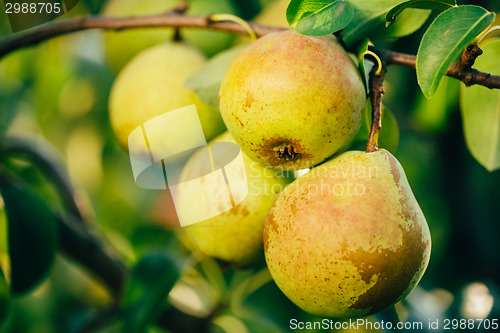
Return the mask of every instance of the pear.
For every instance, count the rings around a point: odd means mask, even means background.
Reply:
[[[242,153],[245,168],[248,193],[243,201],[229,210],[219,215],[197,223],[184,227],[196,247],[205,255],[213,257],[241,266],[246,266],[263,257],[262,234],[267,215],[272,204],[278,195],[292,179],[284,172],[278,172],[263,167]],[[199,153],[195,153],[187,163],[182,171],[180,178],[181,183],[193,178],[192,174],[200,174],[200,168],[207,166],[199,161],[202,157]],[[189,210],[203,210],[207,207],[201,207],[199,202],[193,203],[190,194],[180,191],[178,195],[179,201],[176,207],[185,208]],[[206,181],[201,185],[209,188],[207,192],[217,199],[227,195],[227,189],[215,183]],[[211,145],[215,142],[225,142],[236,143],[231,135],[227,132],[212,140]],[[232,186],[233,197],[239,197],[240,194],[233,191],[241,191],[242,187]]]
[[[428,264],[431,248],[430,233],[424,216],[412,192],[400,163],[386,149],[370,153],[355,151],[347,152],[315,168],[288,186],[275,202],[266,221],[264,236],[265,257],[273,279],[286,296],[306,312],[321,317],[351,318],[369,315],[381,310],[404,298],[419,282]]]
[[[124,147],[128,147],[128,138],[131,132],[146,121],[173,110],[195,104],[197,109],[205,137],[207,141],[224,131],[224,125],[219,112],[199,100],[193,91],[185,88],[183,83],[190,75],[200,69],[206,61],[203,55],[194,48],[182,42],[167,42],[150,48],[137,55],[119,74],[114,83],[110,93],[109,108],[111,126],[119,141]],[[165,144],[169,144],[169,133],[165,133]],[[188,127],[184,131],[186,135],[190,135],[191,131]],[[177,127],[181,130],[185,124],[180,123]]]
[[[246,47],[234,59],[228,69],[222,82],[219,97],[221,114],[228,129],[246,154],[253,159],[267,166],[278,167],[286,169],[300,169],[310,167],[324,161],[350,142],[359,129],[366,100],[365,88],[357,68],[346,52],[334,37],[308,37],[292,31],[284,31],[268,34]]]
[[[146,28],[118,31],[108,31],[104,32],[107,58],[114,70],[118,72],[124,65],[140,52],[145,49],[173,38],[173,29],[169,28]],[[187,1],[174,0],[109,0],[103,10],[103,15],[113,17],[119,17],[140,16],[160,14],[172,10],[178,3]],[[206,56],[211,56],[228,47],[234,37],[230,34],[216,31],[187,30],[182,32],[182,36],[190,43],[204,52]],[[193,15],[207,15],[215,13],[226,13],[237,14],[237,10],[230,0],[189,0],[189,5],[188,14]]]

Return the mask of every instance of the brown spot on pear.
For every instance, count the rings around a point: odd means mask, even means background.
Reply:
[[[225,123],[229,131],[248,156],[265,165],[290,169],[299,169],[313,166],[324,161],[350,142],[360,127],[362,114],[366,100],[365,88],[356,67],[345,50],[333,37],[308,37],[292,31],[284,31],[269,34],[252,43],[238,54],[229,67],[221,84],[220,97],[220,110]]]
[[[420,280],[428,264],[431,248],[430,233],[424,216],[411,190],[401,165],[386,149],[371,153],[355,151],[347,152],[315,168],[289,185],[274,203],[267,220],[264,232],[264,243],[266,260],[273,279],[286,296],[305,311],[317,316],[342,318],[366,316],[388,307],[406,296]]]

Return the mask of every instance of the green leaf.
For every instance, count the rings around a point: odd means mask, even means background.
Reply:
[[[464,132],[467,145],[474,158],[489,171],[493,171],[500,168],[500,90],[495,89],[491,90],[485,87],[477,85],[469,87],[461,86],[461,108],[464,127]],[[500,74],[500,63],[497,58],[500,53],[500,38],[496,38],[485,41],[481,46],[484,53],[476,59],[474,68],[493,74]]]
[[[255,332],[278,333],[288,331],[285,327],[280,327],[275,318],[271,318],[270,314],[262,311],[261,309],[254,309],[247,307],[241,307],[236,311],[227,310],[219,314],[212,322],[219,327],[225,332]]]
[[[435,93],[441,79],[446,73],[448,69],[453,62],[457,61],[463,51],[483,29],[493,22],[496,15],[478,6],[464,5],[465,6],[453,7],[439,14],[429,27],[422,39],[417,55],[417,60],[416,65],[418,82],[425,96],[429,98]]]
[[[11,124],[17,113],[18,112],[13,112],[12,109],[6,107],[2,107],[1,109],[0,107],[0,135],[3,135],[8,129],[10,124]],[[7,104],[7,101],[3,100],[2,99],[1,104]]]
[[[8,236],[7,219],[4,207],[0,207],[0,255],[4,254],[8,255]],[[1,194],[0,197],[1,199]]]
[[[430,13],[428,10],[411,9],[401,14],[400,18],[394,24],[387,28],[385,18],[387,13],[395,6],[405,2],[401,0],[380,0],[376,1],[370,0],[350,0],[351,4],[355,7],[355,12],[354,17],[350,24],[344,29],[342,38],[346,45],[351,46],[366,38],[375,39],[394,38],[404,36],[412,33],[421,27],[425,22]]]
[[[411,0],[400,4],[394,7],[388,12],[386,16],[387,26],[394,22],[396,16],[403,12],[406,8],[429,9],[433,9],[443,11],[447,9],[456,5],[456,0]]]
[[[427,20],[431,13],[431,10],[413,9],[408,9],[400,14],[395,22],[389,26],[386,25],[386,23],[380,25],[370,34],[375,39],[378,33],[385,39],[392,39],[401,37],[409,35],[413,33],[419,29]]]
[[[0,329],[5,321],[10,310],[10,300],[9,289],[2,270],[0,268]]]
[[[5,205],[8,223],[8,244],[11,266],[11,291],[13,295],[25,294],[46,278],[54,261],[57,242],[56,222],[52,213],[44,201],[29,190],[2,173],[0,177],[0,189]]]
[[[241,50],[247,46],[246,44],[244,45],[239,45],[220,53],[212,58],[198,71],[190,76],[184,83],[185,88],[194,90],[197,96],[205,103],[216,109],[219,109],[218,100],[218,96],[222,80],[227,69],[232,61]]]
[[[240,319],[233,315],[227,314],[223,314],[213,319],[212,323],[217,326],[221,329],[222,332],[240,332],[249,333],[250,331],[246,324]],[[220,332],[212,327],[211,331]]]
[[[349,24],[353,17],[354,11],[350,3],[344,0],[321,0],[317,1],[309,0],[292,0],[287,8],[286,15],[287,20],[290,26],[300,33],[309,36],[324,36],[335,32],[341,30]]]
[[[396,119],[391,111],[384,105],[382,107],[382,128],[380,132],[379,139],[379,147],[386,149],[392,153],[396,152],[399,142],[399,127]],[[365,146],[369,137],[371,125],[371,105],[369,101],[366,104],[364,116],[361,127],[356,136],[354,142],[362,142]]]
[[[124,316],[125,328],[127,332],[144,332],[150,322],[155,319],[161,309],[163,304],[166,300],[169,293],[180,276],[180,267],[179,263],[161,252],[157,254],[151,254],[145,257],[132,269],[128,283],[125,292],[124,301],[125,311]]]

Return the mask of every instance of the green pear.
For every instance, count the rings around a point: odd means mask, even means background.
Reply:
[[[238,14],[230,0],[192,0],[188,1],[172,0],[109,0],[103,10],[103,15],[113,17],[142,16],[160,14],[172,10],[175,6],[181,2],[188,2],[189,8],[187,13],[191,15],[207,15],[217,13],[223,13]],[[119,31],[105,31],[105,40],[106,52],[110,65],[118,72],[129,61],[136,55],[143,50],[154,45],[170,40],[173,36],[173,29],[169,28],[144,28]],[[191,30],[186,29],[186,32],[182,31],[182,36],[185,36],[187,41],[203,51],[207,56],[211,56],[228,47],[234,37],[228,33],[213,31]]]
[[[224,125],[218,111],[210,107],[199,100],[193,91],[185,88],[183,84],[188,77],[202,67],[206,61],[203,55],[196,49],[182,42],[168,42],[150,48],[137,55],[119,74],[114,83],[110,93],[109,106],[110,119],[112,128],[119,141],[124,147],[128,147],[128,138],[131,132],[146,121],[170,111],[183,107],[195,104],[197,109],[203,130],[207,141],[224,131]],[[191,135],[191,130],[181,123],[176,128],[187,136]],[[169,140],[169,133],[165,133],[164,144],[178,144]]]
[[[231,63],[224,77],[219,94],[221,114],[228,129],[246,154],[253,159],[265,165],[287,169],[301,169],[313,166],[324,161],[350,142],[359,129],[366,100],[365,88],[357,68],[346,52],[334,37],[308,37],[292,31],[283,31],[266,35],[242,50]]]
[[[424,216],[412,192],[400,163],[386,149],[370,153],[354,151],[347,152],[315,168],[288,186],[275,202],[266,221],[264,236],[264,243],[266,260],[273,279],[286,296],[306,312],[321,317],[351,318],[369,315],[381,310],[404,298],[419,282],[428,264],[431,248],[430,233]]]
[[[242,266],[250,264],[263,257],[262,234],[267,215],[272,204],[278,195],[291,180],[286,172],[276,172],[253,161],[243,153],[242,155],[245,169],[248,193],[242,202],[221,214],[203,221],[184,227],[194,244],[203,254]],[[199,162],[202,156],[199,151],[193,155],[182,171],[179,182],[184,182],[208,170],[200,170],[208,165]],[[200,202],[192,203],[190,191],[200,191],[200,188],[191,188],[185,192],[179,191],[176,208],[190,210],[207,210]],[[228,189],[208,180],[196,186],[204,186],[213,197],[223,199]],[[211,145],[215,142],[225,142],[236,143],[231,135],[227,132],[212,140]],[[243,190],[243,186],[231,186],[233,197],[239,197]]]

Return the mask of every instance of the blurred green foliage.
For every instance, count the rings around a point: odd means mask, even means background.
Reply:
[[[1,174],[0,179],[0,190],[4,202],[8,224],[8,251],[10,259],[10,288],[12,296],[19,296],[32,290],[48,273],[53,263],[57,246],[57,229],[54,217],[44,201],[24,186],[13,181],[5,174]]]
[[[167,293],[169,303],[184,313],[200,317],[214,313],[207,325],[212,332],[287,332],[291,317],[302,321],[319,320],[302,312],[283,295],[272,281],[263,262],[253,268],[238,270],[198,256],[195,265],[183,272],[174,286],[179,270],[168,265],[148,265],[148,261],[157,259],[165,264],[164,257],[154,257],[154,253],[168,253],[176,260],[183,260],[190,255],[189,241],[178,227],[169,193],[140,189],[134,182],[127,152],[121,148],[112,133],[108,120],[107,101],[115,75],[105,59],[102,35],[99,31],[86,31],[52,39],[37,46],[18,50],[0,60],[0,135],[47,139],[63,157],[74,187],[77,201],[86,218],[104,239],[115,248],[123,261],[134,267],[130,283],[137,283],[141,296],[150,294],[161,299],[154,299],[162,308],[167,306]],[[460,82],[445,78],[432,98],[426,100],[418,86],[414,69],[391,66],[386,77],[384,103],[387,109],[381,136],[381,147],[391,150],[402,164],[415,195],[429,223],[434,246],[430,265],[417,290],[395,307],[401,319],[427,321],[428,317],[464,318],[481,315],[500,318],[500,241],[500,171],[489,172],[473,158],[465,143],[458,101]],[[14,230],[7,230],[8,198],[0,201],[0,316],[1,332],[78,332],[113,306],[112,296],[99,279],[62,255],[56,255],[48,277],[31,292],[19,297],[11,297],[16,267],[9,263],[7,239]],[[42,198],[52,212],[60,213],[63,207],[53,186],[36,166],[19,158],[9,158],[2,164],[15,177],[23,180],[36,198]],[[423,31],[430,24],[428,19],[423,29],[397,40],[377,40],[377,46],[405,53],[416,54]],[[27,253],[40,252],[38,246],[53,247],[53,239],[28,224],[18,224],[35,237],[28,243],[15,245]],[[252,19],[271,1],[267,0],[232,0],[244,19]],[[80,0],[79,4],[62,18],[99,13],[105,2],[94,0]],[[47,223],[51,220],[24,198],[15,203],[34,215],[22,223]],[[111,312],[97,332],[121,332],[123,317]],[[456,1],[480,5],[494,12],[500,11],[500,1]],[[0,12],[0,39],[12,35],[6,15]],[[363,149],[367,127],[363,127],[353,148]],[[154,277],[165,276],[164,283],[157,294]],[[372,320],[386,319],[391,313],[383,311]],[[165,332],[150,324],[146,332]],[[181,323],[189,326],[189,319],[178,318]],[[467,308],[475,302],[484,308]]]

